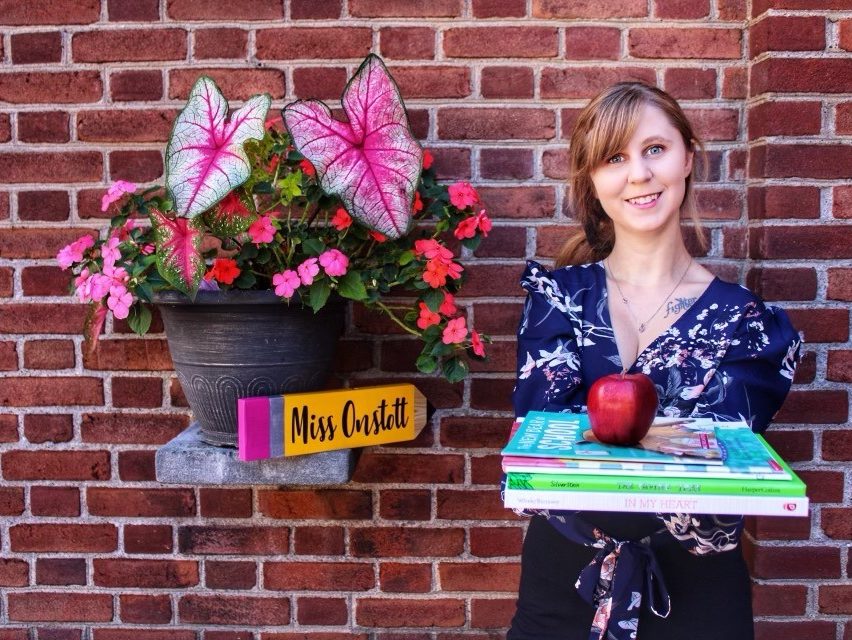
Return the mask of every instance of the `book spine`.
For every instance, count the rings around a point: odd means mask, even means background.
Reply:
[[[712,467],[704,468],[700,471],[694,470],[694,466],[688,466],[665,465],[676,467],[672,469],[663,469],[645,468],[641,465],[626,465],[620,468],[616,467],[597,467],[580,464],[576,466],[566,466],[532,463],[528,462],[533,458],[529,458],[524,461],[503,461],[502,470],[507,473],[525,473],[583,475],[600,475],[609,476],[623,473],[656,478],[716,478],[720,479],[782,481],[791,479],[790,475],[783,471],[777,472],[749,471],[724,471],[725,467]]]
[[[699,495],[684,496],[660,494],[636,494],[612,492],[582,492],[515,489],[507,488],[504,493],[504,504],[506,508],[521,509],[554,509],[572,511],[604,511],[658,513],[703,513],[741,515],[808,516],[808,497],[770,497]]]
[[[546,491],[602,491],[606,492],[681,495],[775,496],[784,497],[797,497],[805,494],[805,488],[803,484],[793,481],[781,482],[771,482],[756,480],[746,480],[702,478],[655,478],[639,476],[617,475],[604,476],[571,474],[510,473],[507,476],[507,487],[514,489],[522,489]]]

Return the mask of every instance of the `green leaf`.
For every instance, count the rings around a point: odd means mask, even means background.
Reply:
[[[127,320],[128,324],[133,331],[139,335],[143,335],[149,330],[152,319],[152,315],[150,309],[145,305],[140,302],[136,302],[131,306]]]
[[[147,302],[152,302],[153,292],[151,285],[147,282],[141,282],[136,286],[135,293],[139,298]]]
[[[233,286],[240,289],[249,289],[253,287],[256,283],[256,277],[252,272],[247,270],[243,270],[237,278],[233,281]]]
[[[448,359],[444,362],[442,368],[444,376],[449,382],[454,383],[464,380],[468,373],[468,367],[467,363],[458,357]]]
[[[407,250],[401,254],[398,259],[398,263],[400,266],[404,266],[410,263],[414,258],[415,253],[411,250]]]
[[[441,341],[437,341],[430,351],[431,356],[440,357],[451,354],[454,350],[453,346],[446,344]]]
[[[482,235],[477,235],[472,238],[467,238],[462,241],[462,245],[466,248],[472,251],[476,250],[480,244],[482,239]]]
[[[324,251],[326,247],[324,243],[317,238],[309,237],[303,241],[303,247],[306,253],[313,255],[319,255]]]
[[[277,185],[279,189],[281,202],[288,205],[295,197],[303,195],[300,185],[302,174],[300,170],[286,175],[284,178],[278,180]]]
[[[320,280],[315,280],[309,290],[309,303],[315,313],[321,309],[326,303],[331,292],[329,281],[324,278]]]
[[[424,373],[432,373],[438,368],[438,362],[435,358],[425,354],[421,354],[417,359],[415,364],[418,370]]]
[[[349,271],[338,281],[338,289],[340,294],[344,297],[358,301],[363,300],[367,298],[367,292],[358,272],[354,271]]]
[[[430,289],[422,294],[421,298],[426,304],[430,311],[437,312],[444,299],[444,292],[440,289]]]
[[[259,251],[257,246],[251,243],[246,243],[242,248],[240,253],[240,257],[245,260],[251,260],[258,256]]]

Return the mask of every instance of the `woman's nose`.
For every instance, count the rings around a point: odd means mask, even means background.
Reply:
[[[639,183],[647,181],[651,178],[652,173],[648,164],[644,158],[640,157],[629,160],[629,171],[628,178],[631,183]]]

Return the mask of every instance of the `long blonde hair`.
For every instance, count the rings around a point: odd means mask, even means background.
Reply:
[[[680,133],[688,150],[703,152],[703,146],[678,103],[664,91],[640,82],[622,82],[614,85],[599,94],[581,111],[570,139],[569,160],[571,173],[570,182],[570,204],[575,218],[583,229],[568,239],[556,257],[556,266],[583,264],[604,259],[611,251],[615,241],[613,225],[596,196],[591,176],[592,172],[626,145],[636,128],[643,105],[653,105],[662,110],[670,122]],[[690,217],[693,223],[699,247],[706,248],[693,191],[693,171],[686,178],[684,199],[680,211]]]

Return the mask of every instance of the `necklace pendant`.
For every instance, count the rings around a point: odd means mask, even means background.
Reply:
[[[646,325],[643,323],[639,325],[638,331],[640,334],[644,332],[646,329]]]

